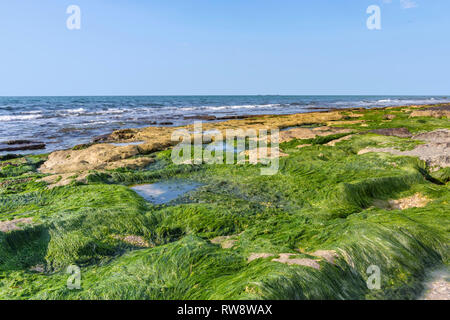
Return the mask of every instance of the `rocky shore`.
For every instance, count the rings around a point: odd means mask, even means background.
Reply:
[[[448,265],[450,180],[450,104],[339,110],[287,115],[250,116],[239,119],[218,119],[209,115],[199,133],[193,125],[178,127],[152,127],[120,130],[93,139],[91,143],[42,155],[11,155],[0,158],[0,298],[9,299],[374,299],[416,299],[423,292],[426,273],[433,266]],[[238,128],[260,130],[279,129],[279,172],[272,176],[261,176],[258,171],[264,164],[247,162],[237,165],[217,164],[191,164],[175,165],[171,160],[171,148],[179,142],[171,140],[174,130],[185,129],[194,141],[199,134],[204,144],[215,142],[215,133]],[[83,270],[83,289],[73,291],[66,288],[65,267],[75,264]],[[368,266],[377,265],[381,271],[381,289],[373,290],[367,286]],[[39,143],[17,142],[4,144],[4,148],[24,147],[39,148]],[[444,299],[449,291],[441,290],[433,298]]]

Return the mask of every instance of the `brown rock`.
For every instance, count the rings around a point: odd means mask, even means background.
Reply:
[[[404,138],[408,138],[412,136],[412,135],[408,129],[406,128],[386,128],[384,129],[379,129],[369,130],[369,132],[381,135],[390,136],[394,136]]]
[[[128,159],[139,154],[139,150],[137,146],[133,145],[119,147],[107,144],[99,144],[80,150],[71,150],[57,151],[50,154],[47,161],[38,169],[43,173],[65,173],[106,169],[113,169],[121,167],[134,167],[151,163],[154,160],[147,158],[140,158]]]

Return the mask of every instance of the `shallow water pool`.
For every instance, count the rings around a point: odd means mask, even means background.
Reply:
[[[164,204],[176,199],[196,189],[202,185],[200,183],[183,181],[171,181],[167,182],[161,182],[150,184],[137,185],[130,188],[146,200],[154,204]]]

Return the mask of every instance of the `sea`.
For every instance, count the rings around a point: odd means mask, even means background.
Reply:
[[[128,128],[137,128],[149,126],[178,126],[194,122],[196,117],[200,118],[205,117],[219,121],[223,118],[238,116],[273,114],[288,114],[358,107],[366,108],[450,102],[450,97],[440,96],[303,96],[257,95],[253,96],[94,96],[50,97],[0,97],[0,145],[13,140],[29,140],[35,142],[45,143],[45,150],[24,151],[21,153],[44,153],[72,147],[76,145],[91,142],[93,137],[109,133],[117,129]]]

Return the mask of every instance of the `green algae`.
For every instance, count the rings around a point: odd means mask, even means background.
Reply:
[[[49,190],[36,180],[42,176],[36,171],[41,158],[14,159],[20,166],[6,167],[2,181],[31,178],[14,189],[0,188],[0,221],[31,216],[36,224],[8,233],[0,233],[0,297],[4,299],[414,299],[422,290],[426,270],[436,265],[449,263],[449,211],[448,168],[433,172],[417,158],[378,153],[357,154],[366,147],[391,147],[409,151],[422,141],[367,133],[370,128],[406,127],[413,133],[449,127],[448,120],[429,118],[408,118],[407,114],[395,112],[396,118],[388,122],[383,120],[388,111],[369,110],[362,113],[368,127],[348,125],[359,133],[333,146],[327,146],[326,142],[345,136],[341,135],[311,139],[311,146],[299,149],[295,146],[306,142],[301,140],[287,142],[279,146],[290,156],[281,158],[279,172],[273,176],[260,176],[261,165],[172,165],[169,151],[158,152],[156,162],[141,170],[121,169],[90,173],[85,184],[74,184]],[[168,179],[180,179],[199,182],[204,185],[189,196],[188,201],[180,201],[163,206],[147,202],[128,187],[137,183],[153,183]],[[320,270],[302,266],[281,264],[269,258],[247,260],[252,253],[293,253],[305,258],[319,259],[309,254],[317,250],[335,250],[339,255],[334,265],[320,259]],[[398,199],[420,193],[432,200],[426,207],[401,210],[388,210],[372,206],[376,199]],[[65,268],[72,264],[80,265],[82,272],[82,290],[67,289]],[[376,264],[381,270],[381,290],[368,290],[366,268]],[[117,239],[117,235],[137,235],[151,244],[151,248],[137,248]],[[236,241],[232,247],[224,248],[209,241],[215,237],[232,235]],[[31,271],[35,265],[45,265],[45,272]]]

